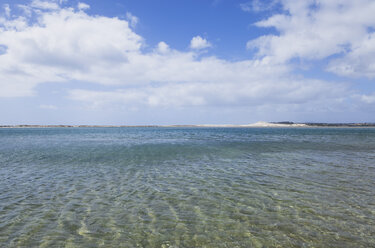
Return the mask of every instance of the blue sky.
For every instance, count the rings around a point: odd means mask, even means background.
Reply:
[[[0,0],[0,124],[209,124],[244,124],[259,121],[332,122],[375,122],[375,18],[375,2],[370,0],[333,0],[327,1],[307,0],[231,1],[227,0],[187,1],[162,0],[158,1],[128,1],[110,0],[104,1],[48,0],[12,1]]]

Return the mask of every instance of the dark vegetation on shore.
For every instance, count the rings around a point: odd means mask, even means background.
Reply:
[[[281,122],[272,122],[270,123],[279,124],[284,124],[288,125],[297,124],[304,124],[308,126],[317,127],[375,127],[375,123],[318,123],[312,122],[300,123],[296,123],[288,121],[283,121]]]
[[[0,128],[65,128],[90,127],[158,127],[158,125],[0,125]]]

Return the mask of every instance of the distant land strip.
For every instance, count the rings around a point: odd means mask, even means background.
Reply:
[[[108,127],[250,127],[248,128],[255,127],[375,127],[375,123],[316,123],[312,122],[300,123],[296,123],[288,121],[284,121],[280,122],[259,122],[252,124],[237,125],[227,124],[212,124],[190,125],[29,125],[25,124],[19,125],[0,125],[0,128],[85,128]]]

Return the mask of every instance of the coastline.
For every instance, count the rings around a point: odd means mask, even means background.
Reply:
[[[255,122],[257,123],[237,125],[233,124],[200,124],[192,125],[194,124],[168,125],[29,125],[25,124],[19,125],[0,125],[0,128],[105,128],[140,127],[144,128],[167,127],[175,127],[208,128],[375,128],[375,123],[313,123],[309,122],[305,123],[281,122]]]

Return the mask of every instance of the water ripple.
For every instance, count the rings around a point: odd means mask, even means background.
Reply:
[[[58,129],[0,129],[0,247],[371,247],[375,246],[375,129],[288,129],[152,128],[84,128]]]

